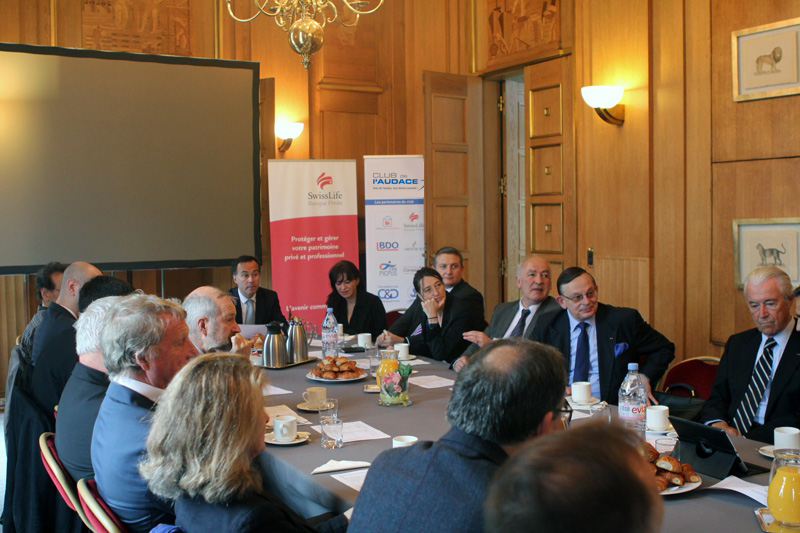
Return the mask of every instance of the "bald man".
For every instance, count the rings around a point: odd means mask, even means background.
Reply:
[[[211,286],[201,286],[190,293],[183,302],[183,307],[187,314],[186,321],[189,327],[189,338],[199,353],[224,352],[232,352],[249,357],[253,341],[249,341],[238,334],[241,330],[236,320],[236,309],[233,298],[229,294]]]

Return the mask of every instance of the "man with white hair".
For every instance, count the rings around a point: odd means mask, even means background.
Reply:
[[[249,358],[252,344],[238,334],[241,330],[236,321],[236,309],[232,297],[219,289],[211,286],[201,286],[193,291],[184,299],[183,306],[186,312],[186,320],[189,327],[189,338],[199,353],[224,352],[234,352]]]
[[[92,465],[100,495],[131,532],[148,532],[159,523],[171,523],[175,520],[172,504],[157,497],[148,490],[146,482],[140,477],[137,466],[145,453],[145,443],[153,411],[163,391],[175,375],[197,353],[189,339],[189,329],[185,321],[186,314],[178,300],[165,300],[151,295],[133,294],[119,299],[112,308],[100,337],[103,360],[111,381],[97,416],[91,442]]]
[[[727,341],[710,394],[701,411],[700,421],[723,429],[730,434],[773,444],[774,428],[782,426],[800,427],[800,333],[796,329],[791,313],[794,300],[790,279],[784,271],[774,266],[761,266],[752,271],[745,280],[744,297],[757,327],[731,336]]]

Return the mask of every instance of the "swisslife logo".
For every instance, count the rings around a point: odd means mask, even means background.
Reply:
[[[414,222],[420,218],[419,215],[413,212],[409,215],[409,221],[413,223]]]
[[[310,191],[307,192],[308,205],[341,205],[343,202],[343,194],[341,190],[326,190],[326,187],[331,186],[332,189],[335,186],[333,177],[323,172],[316,179],[317,188],[322,192]]]
[[[423,228],[423,224],[420,220],[420,215],[415,212],[411,212],[408,217],[408,222],[403,222],[403,229],[409,230],[414,229],[419,229]]]

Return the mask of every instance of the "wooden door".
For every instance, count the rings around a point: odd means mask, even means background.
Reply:
[[[493,118],[484,99],[484,92],[499,92],[499,84],[493,85],[489,91],[484,91],[482,78],[426,71],[422,74],[425,105],[425,179],[426,250],[429,264],[436,250],[444,246],[457,247],[464,255],[465,277],[478,291],[484,292],[487,314],[502,297],[498,264],[502,251],[502,240],[498,234],[488,246],[486,233],[501,232],[502,216],[497,189],[499,177],[499,114]],[[494,133],[488,148],[484,147],[484,131],[486,127]],[[491,214],[487,223],[487,204]]]

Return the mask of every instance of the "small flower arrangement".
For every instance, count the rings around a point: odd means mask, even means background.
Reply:
[[[408,379],[412,371],[411,365],[405,364],[399,364],[397,370],[382,376],[380,382],[380,404],[390,406],[406,406],[411,404],[408,394]]]

